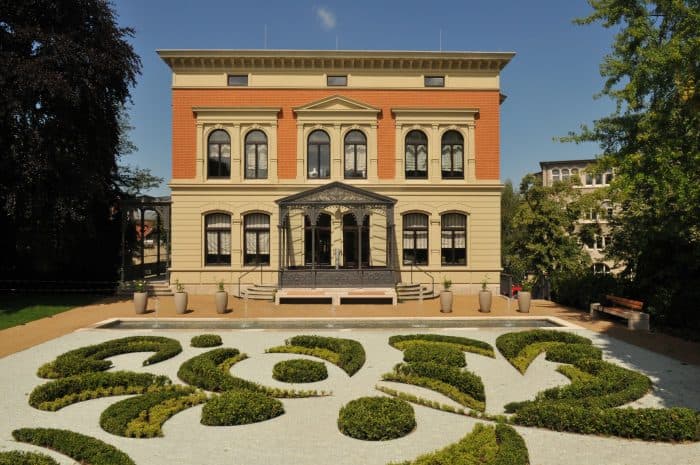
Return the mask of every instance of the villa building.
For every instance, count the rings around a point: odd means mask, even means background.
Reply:
[[[220,280],[235,293],[236,283],[273,285],[283,288],[392,288],[398,283],[438,283],[449,277],[457,292],[476,292],[485,279],[497,291],[501,266],[500,242],[499,115],[504,96],[500,92],[499,75],[514,53],[456,52],[229,50],[159,50],[159,55],[172,70],[172,235],[170,282],[178,280],[192,292],[211,293]]]
[[[603,201],[599,210],[591,210],[578,220],[576,225],[577,231],[587,227],[594,229],[582,245],[591,258],[594,274],[606,274],[614,272],[614,263],[605,257],[605,248],[611,241],[609,221],[612,217],[614,212],[613,205]],[[555,182],[568,179],[574,176],[578,176],[581,184],[575,187],[585,193],[589,193],[609,185],[613,178],[613,173],[610,169],[604,173],[593,174],[587,171],[588,167],[597,161],[594,159],[582,159],[578,160],[546,161],[540,162],[542,180],[544,186],[550,186]]]

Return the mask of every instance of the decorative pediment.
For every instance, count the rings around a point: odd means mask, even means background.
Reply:
[[[352,99],[338,95],[334,95],[293,109],[297,115],[318,115],[319,113],[350,114],[361,116],[371,116],[375,117],[380,111],[380,109]]]
[[[328,184],[277,200],[276,202],[282,206],[302,206],[311,205],[326,206],[359,205],[374,206],[381,205],[390,206],[396,203],[395,199],[360,188],[339,182],[333,182]]]

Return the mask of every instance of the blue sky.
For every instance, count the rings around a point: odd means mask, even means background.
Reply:
[[[114,5],[120,24],[137,30],[132,42],[143,63],[143,71],[133,92],[133,104],[130,109],[132,130],[131,139],[139,150],[124,159],[126,163],[148,168],[166,180],[163,187],[151,193],[162,195],[169,192],[171,144],[170,70],[156,55],[155,49],[263,49],[267,26],[267,47],[271,49],[336,49],[336,39],[341,50],[439,50],[442,29],[442,49],[448,51],[513,51],[518,54],[501,74],[501,91],[508,96],[501,113],[501,180],[511,179],[517,185],[524,174],[539,170],[538,161],[592,157],[598,153],[597,145],[563,144],[552,140],[611,112],[615,106],[607,99],[593,100],[603,86],[598,67],[613,41],[613,31],[603,29],[600,25],[576,26],[571,19],[587,15],[591,10],[586,0],[568,0],[412,1],[370,1],[360,0],[339,2],[299,0],[254,2],[209,0],[115,0]]]

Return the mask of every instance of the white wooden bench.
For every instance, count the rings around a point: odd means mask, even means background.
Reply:
[[[622,318],[627,319],[629,330],[649,330],[649,314],[642,312],[643,302],[616,296],[612,295],[606,295],[605,298],[610,305],[603,305],[599,303],[592,303],[590,306],[590,313],[591,319],[596,319],[598,312],[604,312]]]

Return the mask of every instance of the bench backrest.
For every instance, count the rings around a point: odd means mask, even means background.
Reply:
[[[641,311],[643,307],[643,302],[625,298],[612,295],[605,295],[606,299],[611,302],[631,309]]]

